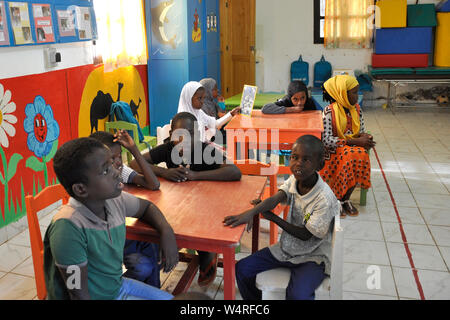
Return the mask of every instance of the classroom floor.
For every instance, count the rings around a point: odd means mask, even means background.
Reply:
[[[364,109],[367,126],[377,142],[376,152],[371,152],[372,170],[372,187],[367,194],[367,205],[360,208],[360,215],[356,217],[346,217],[342,222],[345,234],[344,247],[343,296],[346,300],[410,299],[450,299],[450,125],[450,111],[435,109],[431,110],[397,109],[394,114],[389,110],[378,108]],[[26,230],[0,246],[0,299],[36,299],[36,293],[28,234]],[[194,278],[190,291],[203,292],[217,300],[223,299],[223,283],[222,272],[220,268],[215,282],[205,290],[199,288]],[[162,289],[169,291],[173,290],[187,264],[181,263],[169,274],[161,274]],[[367,280],[374,272],[367,268],[374,265],[379,267],[381,279],[379,288],[369,289],[373,283]],[[241,253],[237,254],[237,260],[250,253],[250,234],[244,233],[241,244]],[[43,233],[53,214],[53,212],[40,220]],[[261,232],[260,248],[268,245],[268,233]],[[359,199],[359,189],[353,193],[352,200],[357,206]],[[415,279],[412,265],[418,271]],[[236,299],[242,299],[237,288]],[[411,252],[409,259],[406,248]],[[398,216],[392,203],[396,205]]]

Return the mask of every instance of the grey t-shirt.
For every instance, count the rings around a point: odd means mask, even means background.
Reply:
[[[295,177],[291,174],[290,178],[279,188],[288,195],[286,203],[290,205],[289,213],[286,221],[297,226],[305,226],[313,235],[310,239],[305,241],[295,237],[284,231],[283,231],[279,242],[269,248],[273,256],[280,261],[287,261],[296,264],[312,261],[318,264],[325,263],[325,273],[329,275],[331,270],[331,249],[332,233],[334,225],[334,217],[340,213],[340,204],[330,187],[325,183],[319,175],[316,185],[305,195],[300,195],[297,190]]]

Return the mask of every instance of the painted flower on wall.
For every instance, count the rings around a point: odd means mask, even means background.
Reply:
[[[16,106],[14,102],[10,102],[11,96],[11,91],[9,90],[4,91],[4,88],[2,84],[0,84],[0,143],[3,147],[8,148],[9,144],[8,136],[12,137],[16,135],[16,131],[13,125],[17,122],[17,117],[11,114],[16,111]]]
[[[28,104],[25,109],[26,118],[24,121],[24,128],[28,135],[27,142],[28,147],[38,158],[42,158],[49,154],[52,149],[53,142],[58,139],[60,131],[58,124],[54,118],[51,106],[46,104],[44,98],[40,96],[36,96],[33,104]]]

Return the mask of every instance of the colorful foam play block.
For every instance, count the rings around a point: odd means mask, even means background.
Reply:
[[[435,6],[434,4],[420,4],[416,5],[407,5],[407,23],[408,27],[435,27],[437,24]]]
[[[432,50],[432,27],[413,27],[409,28],[394,28],[376,29],[375,38],[375,54],[429,54]]]
[[[434,65],[441,67],[450,67],[450,43],[449,39],[450,31],[450,12],[437,12],[437,20],[438,24],[436,28],[435,42],[434,59]]]
[[[372,54],[372,67],[377,68],[392,68],[411,67],[409,68],[416,67],[427,67],[428,63],[429,55],[427,54]]]
[[[450,12],[450,0],[445,1],[441,2],[436,5],[436,11],[441,12]]]
[[[407,0],[379,0],[376,4],[380,10],[377,10],[376,14],[379,13],[379,17],[376,20],[376,28],[403,28],[407,26]]]

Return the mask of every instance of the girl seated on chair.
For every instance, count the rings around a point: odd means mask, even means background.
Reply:
[[[320,172],[321,176],[329,185],[342,204],[341,218],[346,215],[355,216],[359,214],[357,208],[353,206],[349,199],[357,184],[366,189],[370,188],[370,162],[368,150],[376,146],[372,136],[366,132],[362,110],[357,103],[358,97],[359,84],[355,77],[345,75],[338,75],[326,81],[323,86],[325,100],[331,103],[325,108],[323,121],[324,125],[323,142],[327,151],[325,166]]]
[[[299,113],[305,110],[316,110],[315,104],[308,96],[308,90],[305,84],[301,81],[296,80],[290,82],[287,91],[287,95],[283,98],[273,103],[266,104],[262,109],[262,113],[269,114]]]
[[[219,119],[207,115],[202,109],[204,102],[206,90],[199,82],[191,81],[184,86],[180,95],[178,113],[183,112],[187,112],[193,114],[196,118],[198,122],[198,129],[200,136],[200,140],[203,142],[209,142],[216,133],[216,129],[221,127],[231,119],[234,115],[238,114],[240,107],[237,107],[232,110]],[[215,141],[220,144],[226,141]]]

